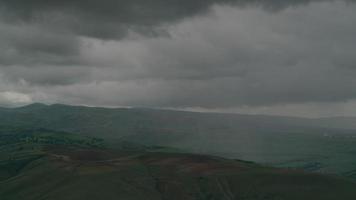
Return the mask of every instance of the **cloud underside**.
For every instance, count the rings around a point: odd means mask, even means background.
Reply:
[[[37,101],[110,106],[191,107],[214,109],[223,109],[241,107],[258,107],[275,106],[282,107],[286,105],[340,103],[354,100],[356,96],[356,45],[356,11],[356,5],[351,1],[283,1],[279,0],[231,1],[202,0],[194,1],[171,0],[161,1],[126,0],[116,1],[54,1],[34,0],[23,2],[15,0],[0,0],[0,97],[0,104]]]

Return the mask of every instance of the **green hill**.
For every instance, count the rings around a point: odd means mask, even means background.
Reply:
[[[218,157],[174,152],[168,153],[152,148],[126,143],[122,143],[115,149],[108,148],[104,141],[98,139],[49,130],[33,130],[2,128],[0,148],[0,194],[1,200],[13,200],[17,199],[32,200],[95,200],[99,199],[148,200],[160,200],[164,199],[175,200],[189,199],[194,200],[228,200],[235,199],[264,200],[274,200],[278,199],[289,200],[317,200],[356,199],[355,183],[341,178],[304,172],[297,170],[272,168],[238,160],[231,160]]]
[[[356,160],[354,156],[356,149],[356,130],[350,125],[352,118],[346,120],[337,118],[323,119],[310,119],[289,117],[207,113],[202,113],[136,108],[129,109],[125,108],[112,109],[62,105],[58,104],[49,106],[42,104],[34,104],[18,108],[0,108],[0,126],[23,127],[31,129],[47,129],[78,134],[83,136],[107,139],[111,146],[116,146],[118,142],[125,141],[148,146],[163,146],[182,149],[188,152],[221,156],[236,159],[250,160],[260,163],[281,167],[301,168],[309,171],[336,174],[356,178]],[[341,124],[345,124],[345,129],[340,128]]]

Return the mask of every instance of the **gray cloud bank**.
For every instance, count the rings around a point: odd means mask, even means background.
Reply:
[[[356,36],[356,5],[351,1],[304,0],[300,1],[265,0],[243,1],[214,1],[141,0],[70,1],[55,1],[33,0],[24,2],[17,0],[0,0],[0,100],[0,104],[12,104],[36,101],[109,106],[192,107],[200,107],[206,109],[223,109],[243,107],[282,107],[290,105],[317,104],[338,104],[354,100],[356,96]]]
[[[320,2],[328,0],[193,0],[99,0],[29,0],[25,1],[21,0],[0,0],[0,8],[4,19],[9,22],[14,23],[22,23],[22,22],[39,24],[53,30],[71,32],[80,35],[105,39],[110,39],[124,37],[130,29],[148,35],[156,35],[161,32],[158,26],[178,21],[193,16],[206,13],[212,5],[234,5],[247,7],[250,6],[258,6],[271,11],[279,10],[290,6],[303,5],[313,2]]]

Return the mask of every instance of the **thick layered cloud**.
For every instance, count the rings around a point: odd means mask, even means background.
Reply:
[[[222,110],[233,108],[238,111],[262,112],[271,108],[291,110],[305,104],[306,111],[313,104],[331,105],[354,100],[356,96],[356,54],[356,26],[356,5],[349,1],[282,1],[278,0],[230,1],[146,1],[135,0],[127,1],[50,1],[34,0],[24,3],[14,0],[0,0],[0,6],[4,11],[0,20],[0,67],[2,100],[5,96],[26,97],[26,101],[35,101],[110,106],[193,107]]]
[[[36,65],[45,63],[58,64],[71,64],[76,62],[75,56],[79,53],[80,45],[79,41],[74,35],[62,34],[58,32],[47,30],[40,26],[25,24],[17,25],[0,22],[0,65],[15,65],[20,64],[28,66]]]
[[[25,1],[21,0],[0,0],[0,7],[3,18],[7,21],[13,23],[20,23],[24,22],[29,23],[38,24],[52,30],[58,30],[70,32],[79,35],[104,39],[110,39],[121,38],[127,35],[130,30],[153,36],[166,32],[162,26],[179,21],[183,19],[201,14],[206,14],[212,5],[233,5],[243,7],[256,6],[272,11],[276,11],[290,6],[303,5],[313,2],[320,2],[329,0],[193,0],[99,0],[29,0]]]
[[[0,50],[0,64],[6,65],[21,64],[28,65],[39,64],[64,64],[62,65],[78,64],[77,54],[80,47],[80,41],[79,37],[87,37],[108,40],[118,40],[124,38],[133,32],[150,37],[168,36],[167,27],[173,24],[193,16],[208,14],[212,5],[231,5],[243,7],[253,6],[263,8],[267,10],[279,10],[290,6],[303,5],[312,2],[312,0],[285,1],[275,0],[183,0],[103,0],[99,1],[95,0],[29,0],[25,1],[19,0],[0,0],[0,43],[2,47]],[[313,0],[317,2],[325,0]]]

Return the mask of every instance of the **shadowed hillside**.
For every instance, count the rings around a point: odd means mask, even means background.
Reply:
[[[354,178],[356,174],[354,154],[356,150],[356,131],[349,126],[344,129],[325,121],[328,119],[307,119],[303,118],[250,115],[202,113],[136,108],[131,109],[121,108],[117,109],[71,106],[57,104],[49,106],[42,104],[33,104],[25,107],[9,109],[5,108],[0,109],[0,125],[6,126],[45,129],[67,132],[93,137],[107,139],[113,148],[122,141],[126,141],[149,146],[164,146],[182,149],[188,152],[209,154],[237,159],[249,160],[274,166],[299,168],[311,171],[336,174]]]
[[[233,199],[268,200],[282,199],[287,200],[295,200],[306,199],[321,200],[352,199],[356,198],[355,183],[344,179],[335,177],[308,173],[296,170],[278,169],[261,166],[253,163],[210,156],[181,153],[167,153],[155,148],[148,148],[133,144],[128,148],[127,144],[119,149],[108,149],[103,142],[95,138],[81,137],[66,133],[59,134],[48,130],[19,130],[15,133],[8,129],[0,133],[3,143],[0,144],[0,196],[2,200],[24,199],[29,200],[48,199],[52,200],[123,199],[140,200],[144,199],[153,200],[160,200],[164,199],[175,200],[189,199],[194,200],[229,200]]]

